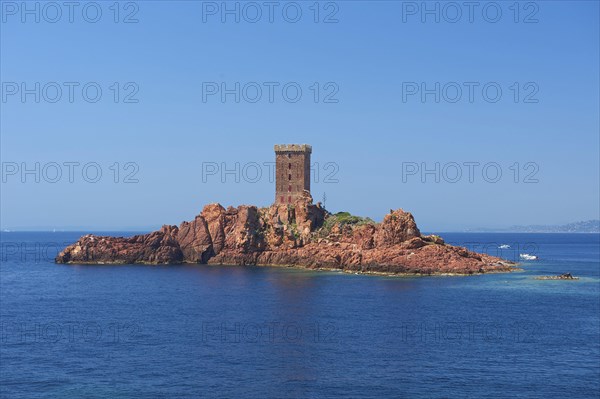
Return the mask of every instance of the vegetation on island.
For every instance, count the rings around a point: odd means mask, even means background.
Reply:
[[[376,225],[377,223],[371,219],[367,217],[363,217],[352,215],[348,212],[339,212],[334,214],[328,214],[322,226],[318,231],[318,235],[322,237],[329,235],[334,226],[338,226],[341,228],[346,225],[357,226],[365,225],[367,224]]]

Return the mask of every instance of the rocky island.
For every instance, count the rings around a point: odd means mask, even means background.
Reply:
[[[448,245],[438,236],[421,234],[412,215],[400,209],[390,211],[380,223],[343,212],[331,214],[320,203],[314,204],[310,192],[310,159],[311,147],[306,145],[276,145],[276,198],[273,206],[261,208],[247,205],[225,208],[219,204],[206,205],[193,221],[181,223],[179,227],[168,224],[151,233],[127,238],[85,235],[56,256],[56,263],[91,264],[168,264],[195,263],[215,265],[252,265],[293,266],[311,269],[333,269],[356,273],[429,275],[436,274],[459,274],[464,275],[515,270],[515,264],[499,258],[473,252],[461,247]]]
[[[392,274],[473,274],[491,272],[505,272],[514,270],[513,263],[494,257],[469,251],[465,248],[448,245],[438,236],[425,236],[421,234],[411,214],[400,209],[391,211],[380,223],[343,213],[330,214],[318,204],[314,205],[310,197],[297,199],[293,204],[275,204],[267,208],[243,205],[236,208],[225,208],[218,204],[207,205],[193,221],[181,223],[180,227],[165,225],[158,231],[128,238],[87,235],[65,249],[56,258],[56,263],[99,264],[164,264],[197,263],[217,265],[262,265],[295,266],[313,269],[335,269],[352,272]]]

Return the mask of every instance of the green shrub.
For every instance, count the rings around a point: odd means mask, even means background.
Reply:
[[[352,215],[348,212],[338,212],[338,213],[329,215],[324,222],[323,226],[318,230],[318,236],[324,237],[330,234],[334,226],[339,225],[341,228],[345,225],[359,226],[367,224],[377,224],[371,219]]]

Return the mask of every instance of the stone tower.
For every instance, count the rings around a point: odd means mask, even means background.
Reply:
[[[304,195],[305,191],[310,193],[310,160],[312,149],[311,145],[288,144],[286,145],[275,145],[274,148],[276,156],[276,193],[275,204],[291,204],[298,198]]]

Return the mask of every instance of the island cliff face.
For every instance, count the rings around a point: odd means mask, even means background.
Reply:
[[[226,209],[218,204],[207,205],[193,221],[181,223],[180,227],[165,225],[158,231],[128,238],[85,235],[56,256],[56,263],[99,264],[163,264],[196,263],[220,265],[268,265],[295,266],[313,269],[337,269],[351,272],[397,274],[468,274],[509,271],[514,269],[513,264],[498,258],[469,251],[464,248],[447,245],[438,236],[422,236],[411,214],[400,209],[391,211],[381,223],[344,214],[330,214],[318,204],[314,205],[308,194],[291,204],[275,204],[267,208],[243,205]]]

